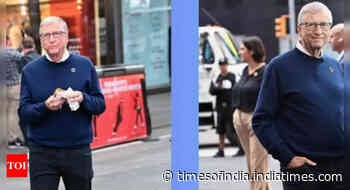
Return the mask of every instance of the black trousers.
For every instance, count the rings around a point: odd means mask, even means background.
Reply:
[[[53,148],[34,146],[29,146],[29,162],[30,178],[31,190],[58,190],[59,181],[62,177],[66,190],[91,190],[91,183],[93,175],[92,160],[91,148],[87,145],[80,148],[71,149]]]
[[[345,165],[344,158],[340,159],[334,159],[326,161],[320,161],[314,160],[317,164],[317,166],[311,166],[306,164],[300,167],[296,168],[287,168],[281,165],[281,172],[286,175],[289,181],[283,181],[283,189],[286,190],[345,190],[344,175]]]
[[[233,130],[233,120],[232,107],[233,106],[229,105],[226,107],[218,107],[217,110],[217,121],[218,123],[216,131],[218,135],[224,135],[228,132],[232,132]],[[230,131],[227,131],[228,130]]]

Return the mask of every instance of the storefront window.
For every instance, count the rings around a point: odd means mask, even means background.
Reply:
[[[7,22],[5,17],[6,17],[7,13],[6,15],[6,9],[5,2],[6,4],[5,0],[0,0],[0,48],[3,47],[4,47],[5,43],[5,37],[6,39],[5,31],[6,27],[5,29],[5,23]]]
[[[88,57],[97,65],[124,64],[141,64],[145,66],[147,88],[169,87],[170,83],[169,67],[170,61],[169,57],[170,9],[170,0],[122,0],[118,1],[110,0],[7,0],[6,2],[8,11],[6,21],[7,35],[11,46],[15,49],[20,49],[23,38],[28,35],[34,37],[39,35],[38,30],[40,20],[49,16],[58,16],[62,18],[67,22],[69,29],[69,37],[68,50],[73,53],[83,55]],[[34,3],[39,3],[38,10],[28,8]],[[36,40],[39,48],[40,43],[38,36]],[[33,15],[37,15],[38,19],[34,21]],[[35,29],[27,30],[35,25]]]
[[[98,25],[97,29],[98,29],[97,33],[99,37],[96,42],[97,48],[100,50],[96,52],[100,55],[97,57],[100,57],[98,61],[99,65],[101,65],[101,63],[106,63],[107,61],[108,50],[107,39],[107,27],[106,29],[107,23],[107,19],[106,19],[104,7],[105,7],[105,1],[96,1],[98,5],[97,4],[98,10]]]
[[[73,53],[88,56],[96,64],[96,40],[95,23],[94,0],[40,0],[40,15],[41,19],[50,16],[58,16],[62,18],[67,22],[69,29],[69,37],[68,50]],[[31,1],[25,0],[11,0],[7,2],[7,34],[12,48],[16,49],[20,48],[23,39],[26,35],[30,36],[37,35],[30,32],[34,30],[26,30],[33,24],[30,20],[28,6]]]
[[[146,75],[146,82],[148,87],[166,86],[170,84],[169,71],[169,15],[170,9],[168,0],[122,0],[122,17],[124,64],[141,64],[145,65]]]

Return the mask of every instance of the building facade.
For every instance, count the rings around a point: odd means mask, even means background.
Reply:
[[[169,32],[170,26],[170,0],[7,0],[7,34],[14,48],[20,48],[21,41],[23,36],[28,35],[32,36],[36,41],[39,47],[38,28],[41,19],[50,16],[58,16],[63,18],[67,22],[69,29],[69,41],[68,48],[70,52],[88,56],[98,66],[117,64],[139,64],[144,65],[146,74],[146,84],[148,89],[166,88],[170,86]],[[37,4],[38,9],[35,8]]]
[[[257,0],[222,0],[218,1],[206,0],[199,0],[199,25],[204,26],[210,24],[219,24],[226,28],[236,35],[245,35],[243,36],[257,35],[262,38],[263,41],[266,48],[267,60],[269,60],[279,54],[279,41],[275,36],[275,26],[274,19],[284,14],[288,14],[288,0],[271,0],[267,1]],[[329,7],[333,14],[333,23],[336,24],[340,22],[344,22],[344,0],[318,0]],[[295,0],[295,10],[296,18],[302,6],[315,0]],[[209,16],[204,12],[207,12],[211,15]],[[210,18],[210,16],[214,18],[214,20]]]

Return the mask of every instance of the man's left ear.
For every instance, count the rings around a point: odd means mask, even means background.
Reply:
[[[297,34],[299,34],[301,29],[299,24],[298,26],[297,24],[296,30]]]

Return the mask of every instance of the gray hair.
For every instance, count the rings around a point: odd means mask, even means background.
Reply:
[[[329,22],[331,23],[333,22],[333,18],[332,14],[330,10],[327,6],[320,2],[311,2],[313,3],[309,3],[303,6],[299,13],[298,18],[298,25],[301,24],[303,19],[305,15],[309,13],[313,14],[317,13],[322,12],[326,13],[329,18]]]
[[[68,28],[67,24],[62,18],[55,16],[48,16],[50,17],[46,17],[43,21],[41,21],[39,29],[39,34],[43,33],[42,32],[42,28],[43,26],[48,24],[51,23],[56,23],[60,24],[64,32],[68,33]]]
[[[333,26],[331,30],[335,32],[336,33],[340,32],[344,32],[344,27],[345,29],[344,23],[338,23],[340,24],[335,24],[337,25]]]

